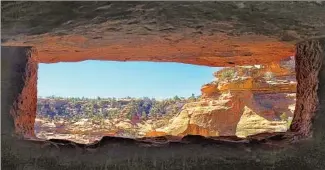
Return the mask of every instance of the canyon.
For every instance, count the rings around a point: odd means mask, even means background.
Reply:
[[[285,132],[288,130],[292,120],[295,108],[296,96],[295,62],[293,57],[289,57],[279,62],[261,65],[226,67],[214,73],[215,80],[213,82],[203,85],[201,89],[201,96],[193,96],[187,99],[177,97],[160,101],[148,98],[138,99],[134,98],[122,99],[86,99],[74,98],[70,99],[58,98],[53,97],[49,98],[38,99],[38,115],[35,122],[35,132],[37,137],[45,139],[67,139],[78,142],[85,143],[91,143],[99,140],[103,136],[111,136],[131,138],[136,138],[166,136],[171,136],[180,139],[187,135],[199,135],[207,137],[228,136],[236,136],[241,138],[262,133]]]

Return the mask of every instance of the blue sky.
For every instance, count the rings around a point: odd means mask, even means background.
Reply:
[[[193,93],[200,96],[200,89],[203,84],[211,82],[214,78],[212,73],[221,68],[177,63],[147,62],[126,62],[104,61],[97,61],[89,60],[80,62],[47,64],[39,64],[38,77],[38,95],[43,97],[52,95],[66,97],[113,97],[120,98],[129,96],[132,97],[154,97],[158,99],[172,97],[176,95],[184,97],[188,97]]]

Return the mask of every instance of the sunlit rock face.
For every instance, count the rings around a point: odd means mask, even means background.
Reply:
[[[175,116],[167,127],[161,128],[156,131],[162,131],[172,135],[179,136],[177,135],[183,136],[189,134],[195,135],[210,136],[229,136],[233,135],[236,131],[236,126],[240,119],[241,114],[241,110],[245,104],[244,98],[252,98],[252,93],[246,91],[242,92],[233,92],[224,93],[217,97],[211,98],[204,98],[197,102],[189,103],[185,105],[179,115]]]
[[[286,121],[268,119],[264,113],[260,114],[246,106],[245,106],[243,110],[242,115],[239,122],[238,122],[235,135],[239,137],[245,137],[249,135],[252,135],[265,132],[284,132],[288,129]]]
[[[233,136],[244,137],[265,132],[285,132],[288,128],[292,119],[295,107],[296,93],[295,67],[294,58],[290,57],[280,62],[269,63],[268,65],[240,66],[225,68],[215,73],[216,81],[202,86],[202,96],[199,101],[186,104],[180,113],[170,120],[170,123],[166,126],[155,130],[157,131],[176,136],[183,136],[189,134],[207,136]]]

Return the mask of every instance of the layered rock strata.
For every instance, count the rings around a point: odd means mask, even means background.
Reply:
[[[202,97],[198,102],[187,103],[179,114],[172,118],[167,126],[155,130],[158,133],[163,133],[176,136],[182,136],[190,134],[194,135],[211,136],[233,136],[244,137],[255,134],[265,132],[285,132],[289,127],[295,107],[295,95],[296,91],[295,68],[294,58],[292,57],[284,60],[263,65],[245,66],[238,66],[229,68],[225,68],[215,73],[216,81],[202,86]]]

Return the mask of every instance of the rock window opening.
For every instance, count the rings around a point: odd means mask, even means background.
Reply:
[[[242,138],[252,135],[268,132],[287,132],[292,120],[296,102],[296,91],[295,62],[293,56],[283,60],[262,65],[223,67],[211,67],[177,63],[131,62],[87,61],[75,63],[39,64],[38,81],[37,115],[35,122],[35,133],[38,138],[45,139],[65,139],[80,143],[92,143],[104,136],[111,136],[129,138],[136,138],[166,136],[171,136],[180,139],[187,135],[199,135],[207,137],[230,136],[236,136]],[[72,79],[67,75],[75,75]],[[61,76],[66,78],[56,79]]]

